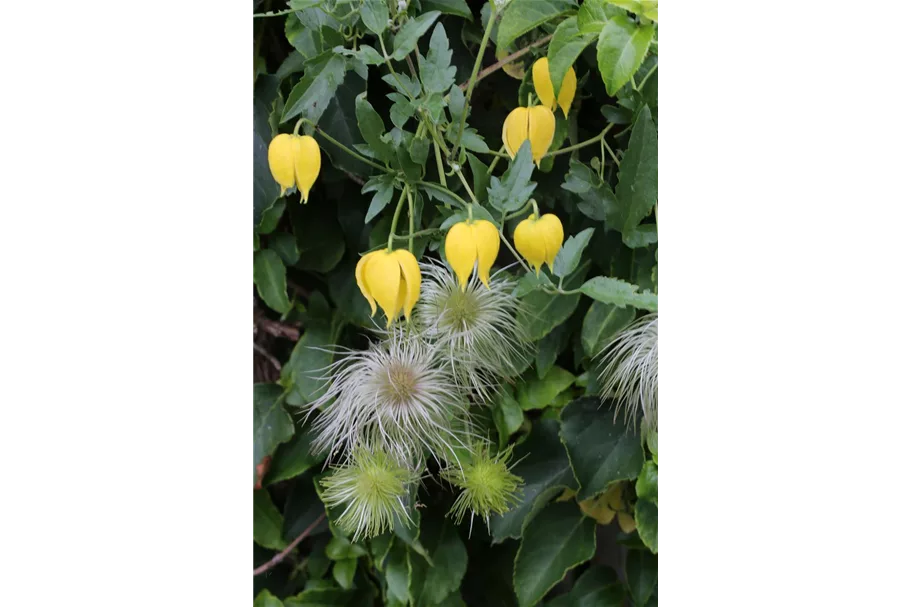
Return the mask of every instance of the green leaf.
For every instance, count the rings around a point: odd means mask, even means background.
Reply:
[[[437,23],[430,40],[427,58],[418,55],[421,80],[424,86],[424,90],[429,93],[444,93],[455,83],[456,67],[451,66],[452,53],[443,23]]]
[[[628,550],[626,558],[626,574],[628,587],[634,605],[638,607],[644,607],[657,588],[658,574],[658,556],[642,549],[638,550]]]
[[[434,10],[425,13],[414,19],[407,21],[401,29],[396,33],[393,44],[393,50],[392,57],[397,60],[404,60],[407,55],[415,49],[420,38],[433,24],[440,15],[440,11]]]
[[[454,85],[450,88],[449,95],[449,100],[448,109],[453,122],[460,119],[465,105],[465,97],[463,92],[459,86]]]
[[[489,166],[472,154],[466,154],[468,159],[472,175],[473,189],[481,202],[487,202],[487,189],[490,182],[490,176],[487,172]]]
[[[337,219],[336,207],[328,201],[315,201],[311,199],[311,204],[306,205],[296,204],[290,205],[288,211],[300,253],[300,259],[295,268],[325,273],[333,269],[345,254],[345,240]]]
[[[658,504],[645,500],[641,499],[636,503],[635,510],[635,517],[638,533],[644,544],[654,553],[658,553]]]
[[[512,294],[513,297],[524,298],[530,293],[540,288],[547,287],[553,287],[555,286],[546,273],[537,274],[532,271],[527,273],[520,277]]]
[[[558,432],[559,426],[555,420],[541,420],[535,423],[528,438],[516,448],[513,461],[517,462],[511,471],[525,481],[518,504],[506,514],[492,516],[490,522],[490,532],[494,543],[499,543],[508,538],[521,538],[524,529],[547,502],[567,488],[574,489],[578,487],[578,483],[573,476],[566,450],[560,441]]]
[[[643,466],[637,479],[636,486],[636,493],[639,498],[653,502],[657,504],[658,500],[658,466],[652,461],[647,461]]]
[[[326,548],[326,554],[331,560],[336,561],[347,559],[358,558],[367,554],[367,550],[359,543],[353,543],[343,537],[333,536]]]
[[[396,540],[392,545],[384,564],[383,570],[389,595],[403,604],[408,604],[411,600],[410,586],[412,569],[410,552],[405,545]]]
[[[654,461],[657,465],[658,447],[658,434],[657,430],[652,430],[647,433],[646,439],[647,445],[650,452],[653,455]]]
[[[575,477],[581,486],[577,498],[581,501],[598,495],[607,490],[608,485],[616,481],[636,478],[643,464],[644,456],[639,436],[628,431],[622,419],[614,420],[614,415],[607,405],[603,406],[599,398],[589,396],[574,400],[562,410],[561,438],[569,455]]]
[[[345,58],[330,51],[322,56],[315,58],[313,63],[309,64],[305,75],[289,94],[281,120],[282,123],[301,115],[313,122],[318,122],[345,76],[347,65]]]
[[[293,234],[286,232],[277,232],[269,239],[269,248],[273,250],[278,254],[285,265],[294,265],[299,259],[299,251]]]
[[[275,507],[267,489],[254,490],[254,512],[253,529],[255,542],[264,547],[274,550],[283,550],[287,545],[281,537],[282,519],[281,512]]]
[[[381,137],[385,132],[385,126],[381,117],[366,98],[366,92],[356,96],[355,107],[358,127],[364,140],[374,153],[377,159],[384,161],[389,161],[395,156],[391,145]]]
[[[658,14],[657,12],[658,4],[657,0],[603,0],[623,9],[645,17],[653,21],[658,21]]]
[[[325,391],[323,377],[332,361],[332,354],[327,349],[333,345],[329,322],[312,318],[306,330],[293,349],[288,361],[283,367],[281,373],[281,384],[294,390],[289,397],[289,404],[296,406],[303,405],[319,398]]]
[[[575,376],[564,369],[554,366],[548,372],[543,379],[534,378],[519,385],[517,393],[517,400],[521,408],[526,411],[545,408],[553,403],[557,396],[572,385],[575,380]]]
[[[281,188],[272,176],[268,163],[268,145],[258,133],[254,132],[254,227],[260,226],[263,221],[263,217],[267,210],[273,207],[280,194]]]
[[[580,34],[577,22],[577,17],[571,17],[561,22],[556,29],[548,47],[548,59],[549,71],[556,98],[559,94],[564,76],[573,65],[583,50],[597,38],[597,33]]]
[[[271,463],[264,485],[269,485],[298,476],[322,462],[322,457],[313,455],[310,451],[312,438],[309,428],[305,429],[301,428],[296,431],[290,442],[280,445],[276,451]]]
[[[639,293],[637,286],[618,279],[599,276],[591,279],[582,285],[581,291],[591,298],[604,303],[615,305],[622,308],[628,305],[636,308],[648,310],[654,312],[658,311],[658,303],[657,296],[649,292]]]
[[[260,298],[272,309],[282,314],[289,312],[292,305],[287,295],[286,268],[280,256],[274,250],[264,249],[254,253],[254,281]]]
[[[283,392],[282,387],[277,384],[254,384],[254,442],[253,483],[256,484],[256,466],[267,456],[271,456],[279,445],[290,439],[294,432],[294,425],[292,419],[283,406],[282,396]]]
[[[515,39],[542,24],[561,15],[566,14],[576,9],[576,3],[572,0],[513,0],[507,7],[499,24],[496,43],[498,48],[503,49],[509,46]]]
[[[566,277],[574,271],[580,262],[582,253],[587,246],[594,232],[594,228],[587,228],[574,236],[569,237],[563,244],[556,257],[553,268],[553,273],[559,277]]]
[[[385,31],[390,17],[386,0],[364,0],[360,8],[360,16],[366,27],[375,34],[380,35]]]
[[[594,520],[582,514],[576,504],[568,502],[550,504],[536,516],[533,524],[525,528],[515,562],[514,586],[520,607],[530,607],[537,604],[565,575],[572,568],[592,558],[595,552],[595,537],[596,525]]]
[[[629,232],[624,232],[622,236],[624,244],[630,248],[642,248],[658,242],[657,224],[644,224],[635,227]]]
[[[255,598],[253,607],[283,607],[282,601],[276,597],[267,589],[263,589]]]
[[[586,356],[591,357],[599,353],[619,331],[632,322],[636,315],[635,309],[631,307],[622,308],[612,304],[606,304],[596,300],[589,309],[584,318],[581,334],[582,345]]]
[[[307,472],[294,481],[284,506],[284,522],[282,530],[282,536],[285,541],[291,542],[306,530],[315,524],[310,533],[311,537],[323,532],[329,527],[326,520],[317,523],[318,519],[326,514],[326,509],[319,497],[314,486],[314,472]]]
[[[631,132],[629,146],[621,161],[616,195],[620,205],[624,236],[631,234],[637,227],[642,219],[650,213],[658,198],[658,139],[657,128],[651,118],[650,110],[647,105],[641,109]]]
[[[524,414],[518,403],[508,390],[501,390],[492,405],[492,415],[499,434],[499,445],[501,449],[507,445],[509,437],[519,429],[524,419]]]
[[[610,0],[585,0],[578,13],[578,22],[579,32],[598,35],[609,20],[617,16],[621,16],[625,17],[625,12],[612,5]]]
[[[545,607],[622,607],[626,593],[622,584],[617,581],[617,576],[614,570],[603,565],[593,564],[578,578],[569,593],[562,595],[547,603]]]
[[[369,45],[364,44],[360,46],[355,55],[367,65],[382,65],[384,61],[382,56],[376,49]]]
[[[491,205],[500,212],[507,213],[516,211],[525,205],[536,187],[535,183],[529,181],[534,169],[530,144],[530,140],[525,140],[502,178],[491,177],[491,185],[488,189],[488,198]]]
[[[390,85],[393,89],[406,96],[418,97],[421,92],[421,84],[417,78],[412,79],[411,77],[405,74],[399,73],[397,77],[392,74],[387,74],[382,77],[383,81]]]
[[[376,192],[371,200],[370,205],[365,216],[364,223],[368,223],[388,205],[393,196],[395,179],[394,175],[386,174],[371,178],[363,187],[360,193],[365,194],[371,192]]]
[[[332,571],[333,579],[344,589],[352,589],[354,576],[357,569],[358,558],[350,558],[337,561],[333,564]]]
[[[580,297],[579,293],[568,295],[557,294],[553,295],[540,291],[533,291],[522,300],[524,312],[519,316],[519,321],[524,327],[530,339],[536,341],[544,337],[556,327],[566,321],[575,310],[579,302]],[[583,280],[591,263],[586,259],[572,275],[565,280],[566,288],[573,289]]]
[[[459,16],[473,22],[473,15],[471,10],[465,0],[422,0],[421,6],[425,10],[437,10],[445,14],[449,14]]]
[[[354,590],[346,590],[339,588],[310,588],[284,600],[284,607],[345,607],[354,596]]]
[[[362,141],[357,125],[354,105],[356,97],[363,89],[359,76],[353,73],[348,73],[329,104],[320,121],[321,130],[337,141],[350,148]],[[355,174],[366,175],[370,174],[371,170],[367,165],[329,143],[318,131],[314,136],[318,139],[321,151],[327,155],[335,167]]]
[[[449,519],[442,519],[438,517],[425,516],[421,528],[421,538],[430,556],[433,566],[422,559],[413,559],[410,591],[416,605],[434,605],[441,602],[459,588],[468,566],[468,553],[454,526]]]
[[[606,23],[601,31],[597,47],[597,58],[599,69],[609,95],[614,96],[631,78],[644,60],[655,31],[654,25],[638,26],[625,16],[614,16]]]
[[[555,363],[558,356],[566,346],[567,341],[570,333],[568,324],[564,323],[556,327],[541,340],[539,341],[535,360],[535,365],[538,378],[543,379],[551,369]]]
[[[459,210],[444,221],[440,228],[442,230],[446,230],[456,223],[467,220],[467,212],[461,204],[454,198],[445,198],[445,194],[438,190],[422,187],[421,191],[429,194],[439,199],[450,200],[454,203],[459,206]],[[471,206],[474,219],[484,219],[496,225],[496,221],[487,210],[479,205],[472,203]]]
[[[256,230],[258,234],[270,234],[276,229],[279,221],[284,213],[286,206],[286,199],[280,197],[268,208],[262,213],[261,220]]]

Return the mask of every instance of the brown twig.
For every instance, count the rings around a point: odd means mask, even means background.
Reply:
[[[269,319],[264,316],[256,317],[254,328],[260,327],[264,332],[274,336],[290,340],[296,342],[300,337],[300,330],[293,326],[277,321]]]
[[[347,177],[358,184],[362,186],[366,183],[364,179],[346,170],[343,170]]]
[[[264,573],[282,561],[302,540],[306,538],[309,534],[326,516],[325,511],[294,540],[285,549],[270,560],[254,570],[253,575],[255,576]]]
[[[488,67],[485,68],[478,73],[476,82],[481,80],[514,60],[527,54],[531,49],[546,43],[554,36],[551,34],[542,38],[515,52],[509,55]],[[459,86],[463,91],[467,89],[468,81]]]
[[[276,357],[269,353],[266,349],[259,345],[254,342],[253,344],[254,350],[265,358],[280,372],[282,368],[281,364]]]

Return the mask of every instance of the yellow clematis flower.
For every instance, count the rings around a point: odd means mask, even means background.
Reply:
[[[268,161],[272,175],[282,188],[281,196],[287,190],[296,185],[301,195],[301,199],[303,203],[307,202],[309,192],[320,171],[321,161],[319,146],[313,137],[293,134],[279,134],[271,142],[268,149]]]
[[[540,274],[540,269],[545,262],[553,268],[553,264],[557,254],[562,245],[564,234],[562,224],[556,215],[548,214],[538,217],[533,212],[528,218],[519,223],[514,232],[514,241],[517,251],[535,268],[536,274]]]
[[[554,137],[556,123],[552,110],[542,105],[537,105],[529,108],[523,107],[516,107],[507,117],[504,123],[502,133],[502,139],[510,158],[514,158],[522,144],[526,139],[530,140],[532,155],[536,164],[540,166],[540,161],[548,150]]]
[[[500,242],[498,230],[494,224],[485,220],[470,220],[457,223],[450,228],[445,239],[445,254],[448,261],[454,270],[459,281],[462,291],[466,290],[467,282],[477,261],[477,276],[485,286],[489,288],[489,280],[490,270],[498,254]]]
[[[420,295],[421,277],[418,263],[413,254],[404,249],[388,250],[370,252],[361,258],[356,267],[355,276],[358,286],[371,307],[371,315],[375,314],[377,302],[387,317],[387,327],[404,312],[406,320],[410,320],[410,314]]]
[[[533,81],[536,92],[542,104],[554,111],[558,105],[562,108],[565,117],[567,117],[577,88],[577,80],[575,72],[571,66],[565,74],[561,85],[559,97],[555,98],[553,85],[549,71],[549,65],[547,57],[542,57],[533,64]]]

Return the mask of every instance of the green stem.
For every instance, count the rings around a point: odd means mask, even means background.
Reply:
[[[430,235],[444,231],[439,228],[431,228],[423,230],[416,231],[411,234],[407,236],[403,235],[394,235],[393,238],[395,240],[403,240],[408,239],[412,237],[419,237],[423,236]]]
[[[445,175],[445,171],[441,155],[440,148],[435,138],[432,137],[438,173],[441,186],[448,187],[446,182]]]
[[[288,9],[281,11],[273,12],[259,13],[253,14],[253,18],[261,18],[270,17],[283,16],[291,13],[296,12],[297,9]]]
[[[484,32],[480,46],[471,75],[469,79],[458,133],[455,144],[453,147],[453,152],[457,153],[460,147],[469,108],[471,97],[477,81],[478,74],[492,30],[498,16],[498,11],[496,5],[492,4],[492,9],[487,26]]]
[[[411,195],[410,189],[406,186],[404,191],[407,193],[409,218],[409,225],[408,248],[413,255],[414,249],[414,206],[413,199]]]
[[[387,250],[392,250],[393,242],[398,220],[409,188],[407,184],[406,184],[398,201],[393,217],[389,235],[387,242]]]
[[[502,156],[501,154],[497,154],[487,171],[487,175],[492,175],[494,169]],[[500,149],[500,153],[501,152],[506,149],[504,144]],[[508,155],[505,156],[508,157]]]
[[[457,199],[466,209],[471,210],[471,205],[466,201],[456,194],[448,189],[431,182],[419,181],[418,180],[417,184],[422,186],[442,192],[451,196]]]
[[[617,165],[618,167],[620,166],[620,162],[619,160],[613,151],[610,147],[605,141],[603,145],[606,149],[613,160]]]
[[[648,71],[642,80],[638,83],[639,88],[641,89],[652,74],[656,71],[658,67],[657,61],[649,71]]]
[[[574,145],[554,151],[546,153],[544,157],[554,156],[574,151],[600,141],[609,131],[614,125],[614,123],[609,123],[605,129],[598,135],[589,139]]]
[[[469,195],[472,201],[476,204],[480,204],[464,176],[461,170],[461,167],[457,167],[455,171]]]
[[[317,125],[308,119],[302,118],[303,122],[312,125],[319,134],[328,141],[355,158],[370,166],[388,173],[394,174],[395,171],[374,162],[351,149],[333,138]]]
[[[300,118],[296,123],[292,132],[296,135],[299,133],[300,126],[305,122],[305,118]]]
[[[515,218],[524,215],[527,211],[529,207],[533,204],[533,200],[530,199],[521,209],[504,217],[504,222]]]
[[[498,232],[502,241],[512,253],[517,260],[527,272],[532,272],[532,269],[526,264],[524,260],[511,245],[508,240],[505,236],[503,232],[503,227]]]
[[[408,88],[404,86],[393,66],[387,53],[382,36],[377,36],[380,42],[384,60],[390,72],[402,91],[406,94],[410,101],[415,101],[415,98],[411,94]]]
[[[480,153],[492,155],[498,158],[509,158],[509,155],[505,153],[499,151],[495,151],[489,150],[486,152],[480,152]]]

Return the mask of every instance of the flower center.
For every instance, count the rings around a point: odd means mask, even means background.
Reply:
[[[388,368],[388,373],[387,380],[384,384],[384,395],[387,400],[398,406],[404,406],[410,403],[413,399],[417,391],[418,379],[413,369],[403,364],[395,363]]]
[[[480,303],[476,295],[470,290],[463,292],[455,288],[446,301],[444,309],[441,315],[441,322],[446,326],[460,330],[467,329],[475,324],[480,312]]]

